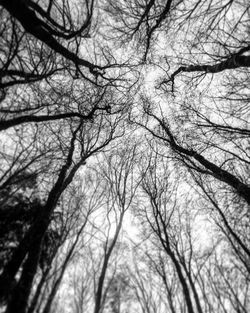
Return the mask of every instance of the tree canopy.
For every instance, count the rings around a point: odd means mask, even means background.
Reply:
[[[97,313],[180,313],[247,313],[250,308],[250,104],[250,5],[248,0],[117,0],[0,0],[0,288],[0,311],[8,313],[92,312]]]

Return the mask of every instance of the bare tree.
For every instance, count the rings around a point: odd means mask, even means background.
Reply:
[[[138,186],[135,176],[135,169],[134,168],[137,156],[136,146],[132,146],[132,148],[128,148],[128,151],[122,149],[117,151],[107,159],[107,167],[101,173],[107,188],[106,192],[107,200],[107,215],[108,221],[107,238],[104,244],[104,254],[100,273],[96,285],[97,283],[95,294],[95,305],[94,312],[99,313],[105,305],[105,294],[107,291],[104,286],[105,278],[107,274],[108,266],[115,246],[118,242],[118,237],[121,231],[125,213],[131,205],[135,194],[135,191]],[[112,227],[115,227],[114,234],[110,239],[110,232],[112,231]],[[114,226],[112,221],[114,218]]]
[[[28,1],[16,1],[1,1],[1,4],[10,15],[9,20],[12,20],[13,26],[18,21],[26,33],[30,35],[44,45],[50,48],[49,49],[72,63],[76,71],[85,78],[92,80],[81,70],[86,68],[94,78],[100,76],[104,77],[104,70],[115,65],[110,63],[103,66],[91,62],[81,57],[79,51],[81,46],[90,36],[91,30],[91,25],[95,24],[94,17],[95,19],[94,11],[97,10],[94,1],[82,1],[79,3],[72,3],[68,1],[57,2],[51,1],[40,2]],[[18,71],[14,72],[11,68],[10,71],[4,72],[4,75],[16,76],[33,79],[34,80],[46,77],[56,70],[50,70],[48,74],[41,74],[34,72]],[[36,62],[39,66],[40,61]]]
[[[120,44],[128,44],[128,42],[132,40],[142,54],[142,59],[146,62],[147,57],[157,38],[157,33],[163,26],[166,27],[171,19],[172,13],[179,4],[171,0],[167,1],[155,0],[145,1],[137,0],[135,1],[119,1],[115,3],[111,1],[107,1],[104,5],[104,10],[111,16],[112,22],[108,25],[112,30],[113,33],[106,35],[118,39]]]
[[[100,125],[95,125],[83,126],[82,122],[75,126],[75,129],[72,129],[72,133],[68,149],[64,163],[59,172],[54,184],[49,192],[41,214],[35,221],[23,238],[17,248],[14,252],[12,258],[6,266],[2,274],[2,279],[7,282],[12,283],[17,272],[22,264],[25,257],[27,258],[24,263],[21,277],[11,293],[12,296],[9,302],[10,311],[18,305],[19,309],[25,310],[30,292],[33,279],[35,274],[39,259],[41,245],[43,240],[44,234],[50,223],[50,218],[55,208],[60,197],[63,192],[71,182],[78,169],[85,163],[88,158],[102,149],[116,136],[115,133],[116,123],[111,123],[103,117],[101,117]],[[86,127],[92,127],[92,135],[90,129],[86,132]]]

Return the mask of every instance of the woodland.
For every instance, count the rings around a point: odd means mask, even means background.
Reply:
[[[250,1],[244,0],[0,0],[0,312],[13,313],[250,313],[250,17]]]

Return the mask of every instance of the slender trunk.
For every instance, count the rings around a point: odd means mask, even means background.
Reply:
[[[67,266],[66,262],[63,267],[63,269],[60,274],[58,279],[56,281],[49,295],[49,297],[43,310],[43,313],[49,313],[51,309],[51,306],[55,297],[61,282],[65,271],[66,269],[66,264]]]
[[[151,116],[158,121],[162,128],[166,133],[167,137],[158,136],[158,135],[147,128],[153,135],[164,141],[168,143],[173,150],[179,154],[187,158],[191,158],[195,160],[207,170],[206,173],[227,184],[233,188],[238,195],[244,199],[250,206],[250,186],[246,184],[239,179],[231,173],[210,161],[194,150],[185,148],[177,143],[177,142],[169,128],[162,119],[151,113],[147,113]],[[199,167],[197,164],[197,170],[205,171],[204,169]]]
[[[110,260],[111,255],[116,243],[122,226],[123,217],[125,212],[123,211],[121,214],[120,218],[116,231],[114,238],[108,250],[107,254],[105,254],[104,260],[101,272],[98,283],[98,286],[96,294],[96,299],[95,304],[94,313],[99,313],[101,308],[102,302],[103,287],[106,274],[108,266],[109,258]]]
[[[239,245],[248,256],[249,258],[250,256],[250,251],[248,248],[241,239],[235,232],[230,225],[225,215],[216,202],[209,194],[202,185],[198,182],[197,182],[209,200],[217,211],[221,217],[224,224],[226,228],[229,233]]]
[[[28,311],[28,313],[33,313],[37,305],[38,300],[45,282],[46,282],[46,280],[50,270],[50,267],[47,267],[46,271],[43,274],[41,280],[40,280],[35,293],[34,297],[33,297],[30,305]]]
[[[5,130],[11,127],[17,126],[24,123],[29,123],[33,122],[38,123],[43,122],[52,121],[69,118],[76,117],[83,119],[87,119],[91,117],[81,115],[81,114],[74,112],[76,113],[65,113],[54,115],[42,115],[38,116],[34,115],[21,116],[14,119],[2,121],[0,121],[0,131]]]
[[[190,272],[187,268],[186,264],[182,264],[185,272],[188,278],[194,297],[198,312],[200,313],[204,313],[203,312],[200,302],[198,294],[194,283]]]
[[[188,313],[194,313],[193,305],[192,302],[189,290],[188,285],[184,276],[182,272],[181,267],[178,261],[175,256],[175,255],[170,249],[166,249],[167,254],[169,255],[176,269],[178,277],[182,286],[183,292],[187,307]]]
[[[48,300],[43,311],[43,313],[49,313],[51,308],[51,306],[55,297],[59,287],[64,275],[65,271],[73,253],[78,242],[81,234],[87,222],[87,218],[85,221],[78,232],[76,238],[67,255],[64,261],[60,274],[55,283],[53,287]]]

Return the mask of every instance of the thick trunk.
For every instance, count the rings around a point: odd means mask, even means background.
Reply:
[[[24,264],[21,277],[19,281],[11,294],[8,304],[6,313],[25,313],[27,306],[29,297],[31,290],[34,277],[36,273],[40,255],[40,250],[42,241],[46,228],[43,230],[41,229],[29,252],[27,259]]]
[[[41,225],[40,221],[37,221],[30,229],[14,252],[11,259],[7,265],[6,265],[2,274],[1,273],[0,282],[0,295],[2,300],[9,298],[9,294],[13,288],[15,284],[15,277],[25,258],[32,245],[32,241],[34,240],[37,231]]]
[[[40,216],[30,228],[14,253],[11,260],[5,268],[0,278],[0,286],[5,286],[0,289],[1,293],[1,298],[5,299],[10,297],[8,308],[8,312],[14,313],[14,309],[16,306],[15,302],[20,304],[20,310],[27,304],[31,286],[34,278],[39,260],[40,248],[43,237],[50,223],[50,217],[62,193],[73,178],[75,171],[81,163],[75,165],[67,177],[67,173],[72,163],[72,159],[74,151],[74,145],[77,133],[82,124],[80,124],[74,132],[71,139],[68,155],[65,163],[62,167],[56,183],[50,192],[45,206],[44,206]],[[17,273],[20,269],[26,256],[28,257],[24,264],[21,277],[19,281],[12,291],[11,289]],[[68,184],[64,184],[66,180]]]

